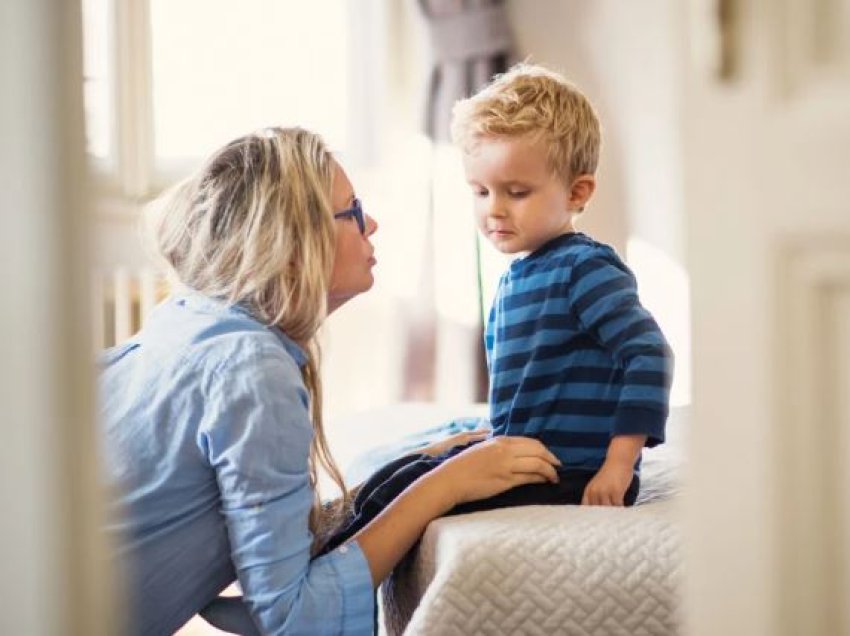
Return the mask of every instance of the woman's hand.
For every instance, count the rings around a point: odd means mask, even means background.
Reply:
[[[435,457],[443,454],[452,448],[484,440],[490,435],[491,429],[479,429],[472,431],[459,433],[455,434],[423,447],[415,449],[411,452],[426,454]]]
[[[561,462],[539,441],[531,438],[499,436],[475,445],[444,462],[426,477],[440,482],[442,488],[453,505],[486,498],[523,484],[548,482],[556,483],[558,479],[556,468]]]
[[[444,514],[458,504],[492,496],[513,487],[528,483],[557,482],[558,459],[538,441],[530,438],[500,436],[471,446],[416,480],[353,538],[360,546],[369,564],[374,584],[377,586],[417,540],[431,520]]]

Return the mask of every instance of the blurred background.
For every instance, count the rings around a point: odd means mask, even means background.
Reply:
[[[690,541],[684,625],[691,634],[850,634],[850,467],[850,178],[850,2],[843,0],[321,0],[5,0],[0,7],[0,175],[0,276],[4,300],[0,334],[0,414],[7,441],[0,449],[0,490],[4,504],[0,633],[106,634],[119,606],[101,560],[91,355],[132,335],[167,289],[141,244],[139,222],[145,206],[227,140],[259,127],[300,125],[322,133],[348,172],[365,209],[377,219],[375,288],[332,315],[323,333],[326,406],[333,447],[356,447],[360,433],[344,425],[347,415],[402,401],[433,402],[459,410],[487,398],[480,324],[506,260],[477,237],[457,151],[446,141],[450,105],[514,62],[526,59],[558,70],[587,93],[601,117],[604,138],[598,190],[578,229],[614,246],[635,270],[644,304],[655,314],[677,355],[673,405],[691,405],[689,484],[682,511]]]
[[[271,125],[300,125],[320,132],[340,157],[369,213],[378,220],[376,288],[334,315],[324,331],[326,410],[332,416],[404,399],[463,403],[487,398],[480,324],[506,260],[477,236],[458,154],[447,138],[452,102],[475,91],[513,62],[528,59],[560,70],[587,93],[599,111],[606,132],[599,191],[580,227],[600,240],[614,244],[637,271],[644,300],[671,338],[678,360],[676,403],[689,400],[688,281],[684,266],[676,32],[669,3],[579,3],[428,0],[421,2],[327,0],[311,3],[271,0],[197,0],[132,2],[84,0],[83,19],[87,151],[95,170],[96,186],[92,203],[95,341],[105,347],[135,331],[152,304],[142,291],[153,289],[151,265],[140,245],[138,220],[144,205],[194,168],[213,150],[244,132]]]

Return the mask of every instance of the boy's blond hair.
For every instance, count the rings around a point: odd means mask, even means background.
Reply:
[[[580,91],[560,75],[541,66],[522,63],[497,77],[486,87],[470,98],[458,101],[453,108],[452,140],[468,153],[482,138],[527,136],[545,146],[549,165],[554,174],[564,179],[568,184],[578,175],[595,173],[598,163],[601,140],[600,124],[592,105]]]

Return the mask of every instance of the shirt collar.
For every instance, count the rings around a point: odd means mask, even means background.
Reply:
[[[579,238],[588,238],[582,232],[568,232],[551,239],[535,250],[527,255],[513,261],[510,266],[511,271],[517,272],[523,271],[525,267],[530,265],[538,260],[543,256],[560,248],[574,241]]]
[[[190,291],[175,298],[174,302],[196,310],[219,315],[241,316],[255,323],[268,330],[276,336],[289,355],[295,360],[299,367],[303,367],[307,363],[308,357],[304,349],[277,326],[266,324],[257,319],[249,309],[242,304],[230,304],[223,300],[210,297],[198,292]]]
[[[552,239],[545,243],[532,253],[528,255],[527,259],[535,259],[547,253],[555,250],[572,242],[578,237],[585,236],[580,232],[571,231],[560,235]]]

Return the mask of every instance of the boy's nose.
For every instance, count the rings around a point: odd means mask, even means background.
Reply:
[[[501,201],[493,197],[489,202],[486,211],[488,216],[494,217],[501,218],[505,217],[507,213],[505,206]]]

